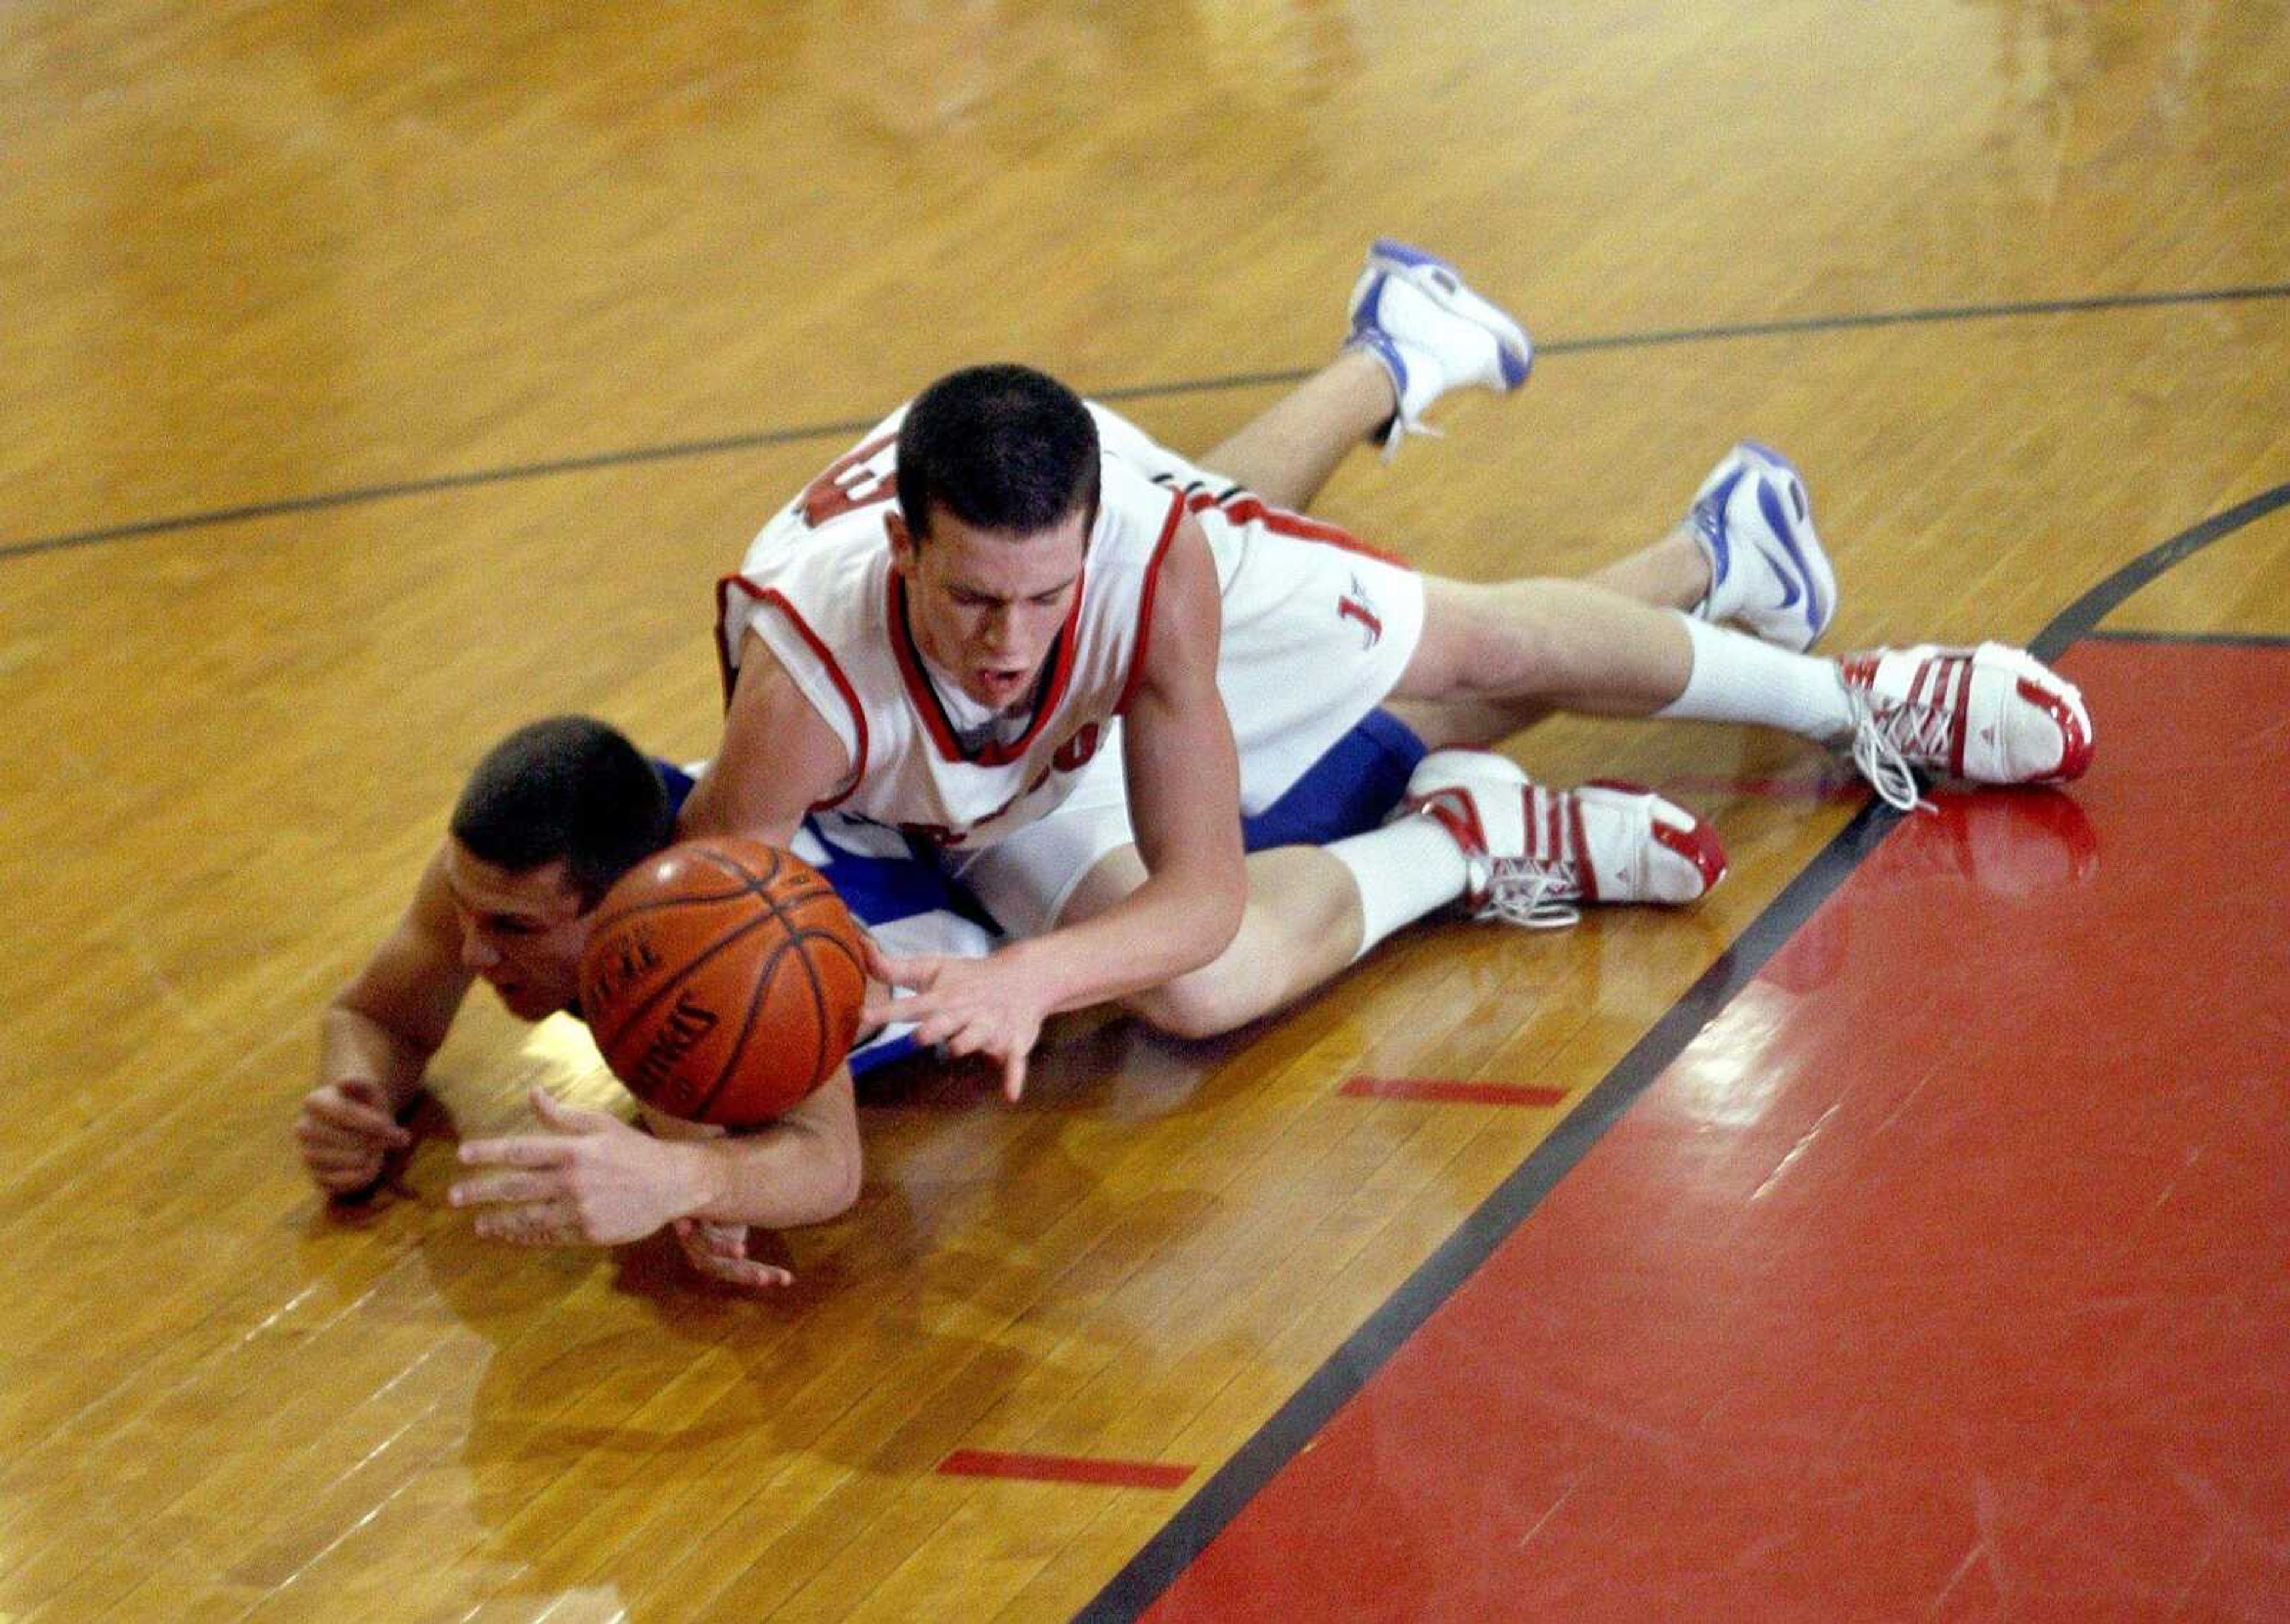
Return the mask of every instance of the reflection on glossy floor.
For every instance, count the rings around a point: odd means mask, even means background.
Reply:
[[[2233,787],[2281,776],[2290,649],[2099,642],[2070,649],[2063,665],[2112,722],[2110,755],[2069,796],[1954,796],[1893,831],[1520,1227],[1181,1575],[1151,1617],[1284,1620],[1346,1614],[1362,1593],[1406,1598],[1381,1617],[2267,1618],[2290,1580],[2278,1534],[2290,1510],[2280,1260],[2290,1236],[2278,1070],[2290,986],[2269,942],[2290,916],[2290,887],[2262,855],[2281,838],[2272,810]],[[2200,827],[2202,839],[2158,842],[2151,830]]]
[[[667,1249],[533,1254],[487,1246],[443,1203],[452,1138],[516,1121],[529,1082],[613,1100],[578,1030],[472,1007],[437,1067],[434,1131],[396,1196],[348,1222],[309,1195],[285,1141],[321,1004],[396,916],[469,761],[517,721],[588,709],[669,755],[704,754],[717,716],[708,590],[763,517],[888,404],[950,364],[995,355],[1046,364],[1183,448],[1205,448],[1328,354],[1362,245],[1388,230],[1434,244],[1529,321],[1543,353],[1521,397],[1459,400],[1389,468],[1356,457],[1321,503],[1327,515],[1449,573],[1581,570],[1661,530],[1731,440],[1755,432],[1806,469],[1846,588],[1836,646],[1928,636],[2026,638],[2152,549],[2290,482],[2290,173],[2278,156],[2290,26],[2279,4],[1412,7],[1269,3],[1234,6],[481,9],[18,5],[0,13],[0,796],[14,948],[0,967],[0,1063],[18,1107],[0,1132],[0,1615],[20,1619],[1061,1618],[1089,1604],[1233,1461],[1811,865],[1860,804],[1842,771],[1786,742],[1677,727],[1550,726],[1517,749],[1541,774],[1652,780],[1716,819],[1735,859],[1726,886],[1687,916],[1604,916],[1562,937],[1440,926],[1397,942],[1293,1015],[1225,1044],[1179,1048],[1087,1020],[1061,1034],[1024,1109],[917,1071],[869,1108],[869,1186],[850,1219],[785,1239],[794,1291],[755,1304],[693,1288]],[[1989,801],[1878,849],[1852,882],[2058,910],[2116,864],[2107,820],[2078,796]],[[2132,1611],[2283,1612],[2290,1491],[2198,1428],[2122,1471],[2182,1484],[2211,1565]],[[1663,1617],[1629,1581],[1682,1560],[1713,1615],[1849,1617],[1860,1580],[1790,1558],[1787,1497],[1755,1529],[1797,1588],[1727,1592],[1687,1500],[1646,1547],[1573,1547],[1571,1616]],[[2146,633],[2290,636],[2290,517],[2262,503],[2107,617]],[[1474,1348],[1476,1378],[1514,1397],[1611,1371],[1605,1321],[1562,1297],[1533,1348]],[[1841,1020],[1829,966],[1857,952],[1816,914],[1719,1019],[1734,1044],[1772,1005]],[[1752,1156],[1779,1131],[1777,1069],[1741,1049],[1736,1075],[1671,1156]],[[2280,1113],[2259,1086],[2205,1100],[2205,1131],[2243,1135],[2263,1223],[2280,1219]],[[1936,1525],[2010,1560],[2014,1520],[2078,1515],[2027,1460],[2000,1524],[1975,1492]],[[1663,1462],[1659,1401],[1622,1396],[1579,1445],[1585,1472]],[[1019,1481],[940,1471],[958,1450],[1169,1468],[1138,1482]],[[1929,1586],[1941,1616],[2042,1615],[2054,1600],[1976,1564]],[[1570,1174],[1540,1215],[1627,1248],[1641,1212]],[[1530,1085],[1517,1105],[1348,1096],[1356,1075]],[[2102,757],[2126,788],[2179,770],[2100,716]],[[2171,1157],[2108,1170],[2120,1210],[2169,1209]],[[1704,1237],[1736,1269],[1814,1235],[1744,1223]],[[1979,1471],[1944,1412],[1920,1422],[1934,1481]],[[2278,1057],[2281,1018],[2227,1003],[2206,1018]],[[1378,1589],[1331,1612],[1413,1617],[1408,1596]],[[2052,1447],[2040,1383],[2014,1448]],[[1731,1322],[1742,1348],[1783,1333],[1749,1303]],[[2143,927],[2165,950],[2186,925],[2158,894]]]

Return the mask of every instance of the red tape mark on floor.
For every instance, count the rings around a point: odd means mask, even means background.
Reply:
[[[1179,1486],[1193,1475],[1195,1468],[1189,1465],[973,1450],[957,1450],[939,1464],[938,1472],[943,1475],[1167,1490]]]
[[[1503,1083],[1479,1083],[1426,1077],[1382,1077],[1355,1076],[1339,1090],[1344,1096],[1449,1103],[1471,1103],[1554,1108],[1565,1102],[1568,1091],[1553,1087]]]

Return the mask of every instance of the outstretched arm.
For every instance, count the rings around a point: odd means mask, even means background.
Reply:
[[[917,1022],[917,1038],[961,1054],[985,1054],[1001,1061],[1007,1096],[1015,1100],[1022,1092],[1026,1058],[1049,1013],[1111,1000],[1157,985],[1213,960],[1237,932],[1245,897],[1235,746],[1215,681],[1221,614],[1214,562],[1197,524],[1186,520],[1164,561],[1136,692],[1125,717],[1124,737],[1132,816],[1149,878],[1120,903],[1081,924],[1012,946],[983,960],[875,958],[869,971],[880,980],[917,990],[906,998],[870,1003],[869,1019]]]
[[[648,1134],[613,1114],[565,1106],[538,1087],[530,1097],[540,1132],[463,1143],[460,1159],[476,1172],[451,1188],[452,1204],[479,1208],[475,1228],[481,1236],[530,1245],[615,1245],[637,1240],[673,1224],[695,1266],[731,1284],[755,1286],[787,1284],[787,1271],[745,1259],[745,1228],[781,1229],[828,1220],[850,1208],[860,1189],[861,1155],[850,1076],[845,1068],[787,1115],[752,1132],[727,1136],[647,1112],[654,1131]]]
[[[304,1098],[292,1131],[299,1151],[314,1182],[332,1195],[349,1195],[371,1186],[380,1174],[387,1155],[412,1142],[396,1117],[417,1095],[428,1060],[441,1045],[473,978],[460,962],[459,935],[444,874],[442,847],[424,870],[413,900],[392,933],[328,1007],[322,1019],[318,1084]]]

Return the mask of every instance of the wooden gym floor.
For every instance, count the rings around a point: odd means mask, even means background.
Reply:
[[[2290,1612],[2290,1155],[2283,711],[2290,703],[2290,17],[2280,4],[1374,4],[528,7],[28,4],[0,10],[0,796],[12,938],[0,983],[0,1620],[1278,1618],[2278,1618]],[[1179,1047],[1093,1020],[1061,1031],[1021,1110],[969,1075],[909,1070],[867,1106],[868,1188],[849,1218],[783,1240],[797,1285],[757,1302],[694,1286],[663,1246],[538,1254],[482,1244],[443,1203],[455,1138],[511,1125],[533,1081],[599,1104],[619,1096],[568,1022],[529,1029],[474,1000],[436,1070],[430,1134],[398,1189],[363,1214],[328,1212],[287,1143],[322,1004],[394,918],[470,761],[518,721],[586,709],[671,756],[712,747],[711,585],[767,512],[892,403],[950,365],[995,356],[1045,364],[1186,449],[1208,446],[1330,353],[1361,248],[1386,231],[1444,251],[1538,334],[1537,375],[1516,400],[1456,399],[1392,467],[1355,457],[1319,510],[1448,573],[1586,570],[1663,528],[1732,439],[1755,433],[1805,468],[1846,588],[1834,647],[1926,637],[2039,640],[2094,696],[2100,764],[2068,796],[1955,797],[1908,823],[1870,816],[1849,773],[1787,741],[1684,727],[1549,725],[1515,748],[1541,775],[1653,780],[1717,820],[1735,868],[1693,913],[1603,915],[1556,937],[1452,924],[1412,932],[1301,1010],[1226,1043]]]

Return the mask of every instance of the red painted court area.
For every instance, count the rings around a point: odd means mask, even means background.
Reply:
[[[1227,1527],[1146,1615],[1155,1619],[1784,1620],[2290,1618],[2290,648],[2086,642],[2066,658],[2099,725],[2098,762],[2073,793],[1954,796],[1901,824],[1464,1285]]]

